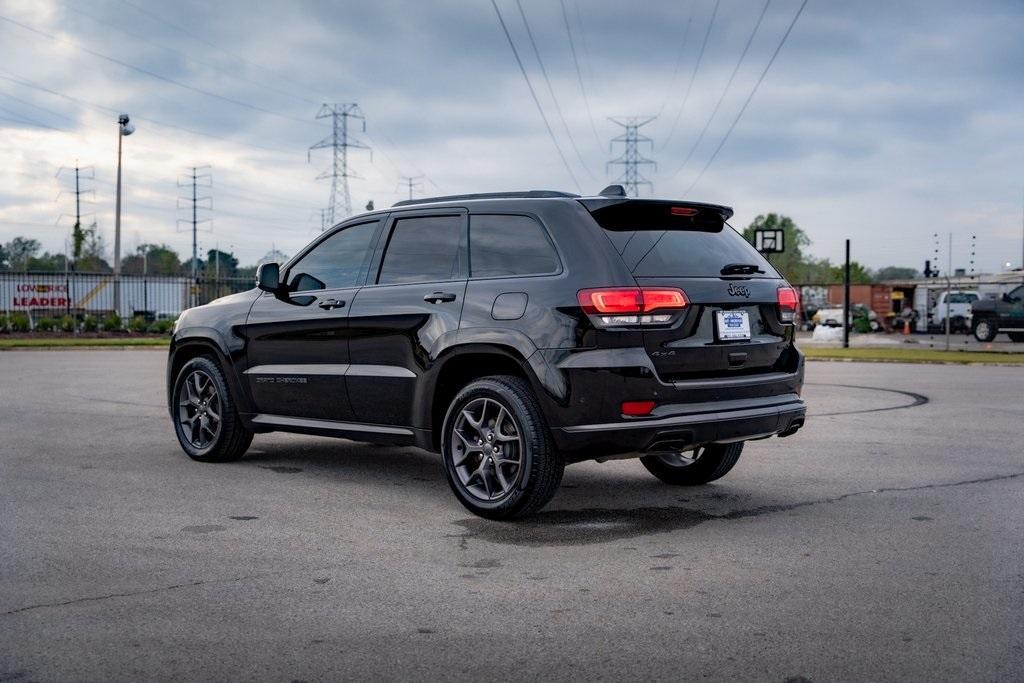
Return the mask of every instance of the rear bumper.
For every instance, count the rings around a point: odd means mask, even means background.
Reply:
[[[620,421],[561,427],[553,430],[555,442],[560,450],[577,455],[571,459],[588,459],[616,454],[642,454],[654,452],[676,451],[712,443],[726,443],[793,433],[803,425],[806,414],[805,403],[795,394],[786,394],[767,398],[726,401],[698,404],[659,405],[658,415],[647,418],[624,419]]]

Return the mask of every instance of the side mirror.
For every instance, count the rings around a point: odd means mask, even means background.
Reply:
[[[266,292],[277,293],[280,289],[280,266],[276,263],[265,263],[258,267],[256,275],[256,283],[258,288]]]
[[[1008,293],[1004,293],[1002,296],[1002,300],[1007,303],[1014,303],[1017,299]]]

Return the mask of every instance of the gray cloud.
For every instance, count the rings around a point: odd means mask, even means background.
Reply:
[[[326,134],[325,124],[312,120],[321,101],[358,101],[366,115],[370,154],[355,152],[352,164],[364,178],[352,182],[353,203],[387,205],[402,197],[397,175],[427,173],[429,193],[544,187],[574,189],[539,118],[488,2],[272,3],[41,2],[12,0],[0,6],[0,15],[188,86],[184,88],[0,21],[0,240],[31,233],[51,249],[61,249],[68,227],[49,227],[69,205],[55,202],[57,167],[79,162],[97,166],[96,215],[101,229],[112,228],[115,115],[68,100],[67,96],[133,114],[139,132],[126,142],[127,241],[165,241],[185,253],[191,240],[175,230],[177,178],[189,164],[213,164],[215,230],[202,236],[203,247],[234,245],[242,261],[253,261],[272,246],[292,253],[316,233],[328,186],[313,179],[329,162],[324,151],[306,162],[306,148]],[[933,233],[955,232],[954,265],[966,265],[968,236],[978,234],[980,264],[990,270],[1020,259],[1024,45],[1024,8],[1017,2],[811,2],[754,101],[691,197],[732,204],[740,225],[768,210],[790,214],[810,233],[817,255],[838,259],[844,238],[853,238],[855,257],[875,267],[895,263],[918,266],[931,254]],[[595,191],[607,183],[608,140],[617,133],[607,116],[663,112],[646,130],[654,139],[658,171],[650,174],[659,196],[681,196],[717,145],[800,2],[774,0],[733,87],[688,166],[673,177],[718,98],[762,4],[722,0],[700,70],[669,146],[661,148],[677,115],[714,2],[581,2],[566,0],[599,138],[595,139],[573,67],[559,2],[523,1],[524,8],[585,167],[577,162],[542,80],[514,2],[500,1],[502,10],[561,144],[584,190]],[[4,78],[41,85],[64,98]]]

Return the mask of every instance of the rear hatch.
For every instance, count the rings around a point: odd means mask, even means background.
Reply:
[[[644,327],[643,336],[646,350],[663,382],[795,370],[798,362],[793,343],[794,325],[783,323],[778,290],[789,286],[764,257],[725,222],[732,210],[714,205],[646,200],[600,200],[582,200],[625,262],[639,287],[676,288],[683,290],[688,305],[671,325]]]

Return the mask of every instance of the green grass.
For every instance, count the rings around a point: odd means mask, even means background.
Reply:
[[[949,351],[932,349],[882,348],[851,348],[847,349],[827,347],[802,346],[801,349],[808,359],[841,360],[884,362],[973,364],[1024,364],[1024,353],[1011,353],[968,351]]]
[[[59,338],[0,338],[0,350],[27,348],[67,348],[71,347],[102,348],[133,347],[160,347],[167,346],[170,341],[168,337],[158,337],[90,338],[63,337]]]

